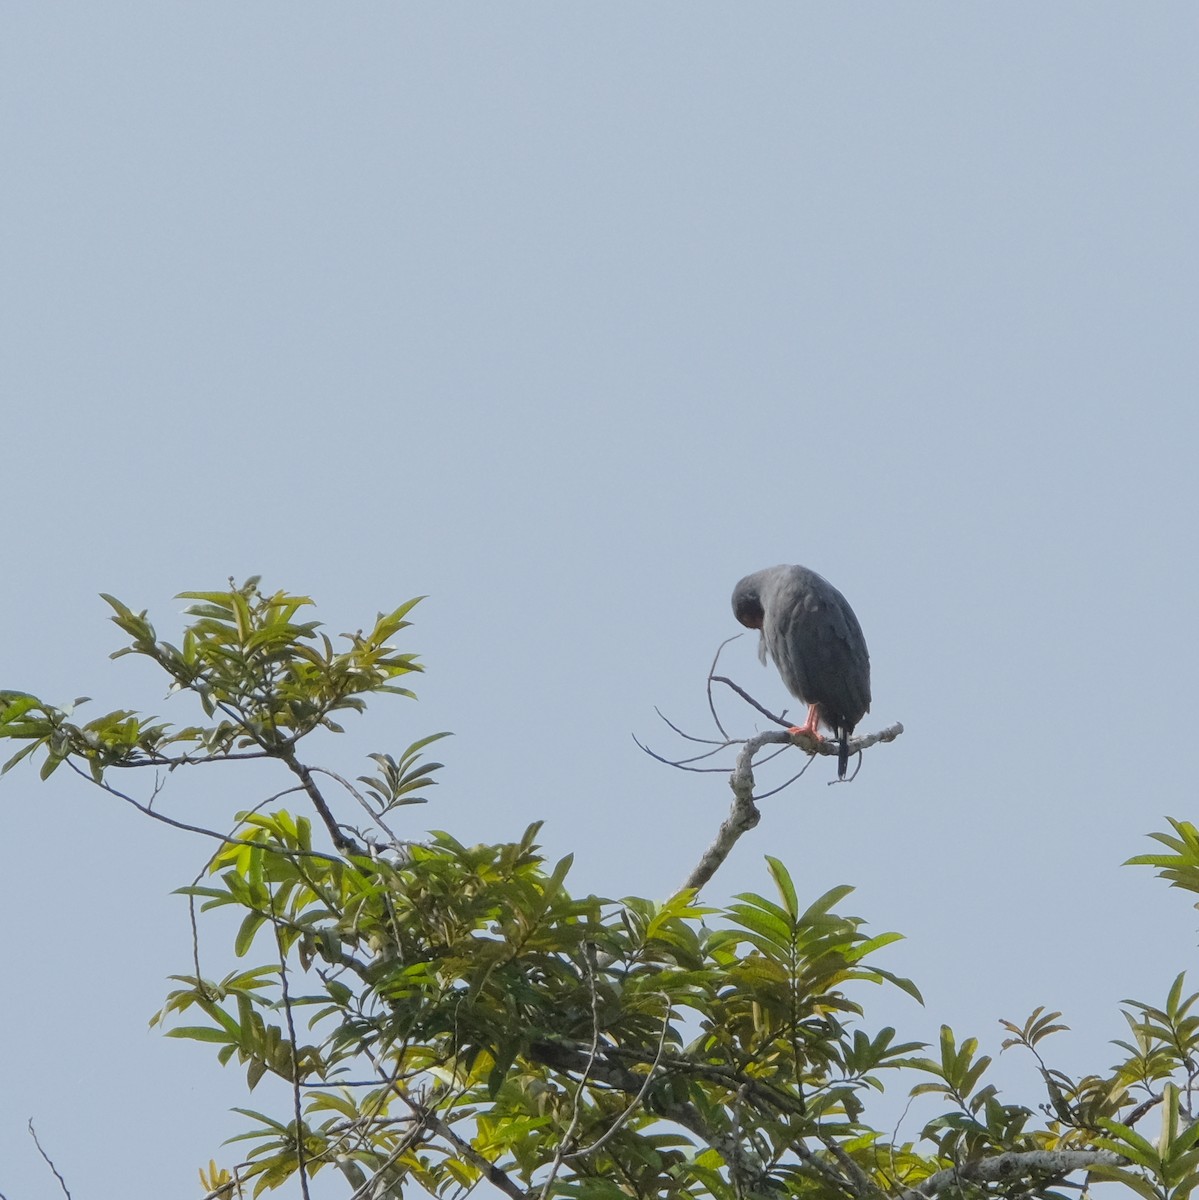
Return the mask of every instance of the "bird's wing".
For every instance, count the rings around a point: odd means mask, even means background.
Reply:
[[[863,633],[852,608],[837,589],[815,573],[797,567],[779,578],[767,609],[773,627],[768,640],[783,678],[797,683],[799,698],[808,703],[819,703],[827,716],[840,713],[853,725],[870,708],[869,657]]]

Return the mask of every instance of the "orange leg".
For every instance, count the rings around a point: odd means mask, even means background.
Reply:
[[[820,741],[824,740],[818,729],[820,718],[818,705],[813,704],[809,706],[807,719],[803,726],[795,726],[788,729],[790,734],[808,734]]]

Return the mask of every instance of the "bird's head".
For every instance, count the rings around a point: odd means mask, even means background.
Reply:
[[[732,597],[732,605],[735,618],[744,626],[751,629],[762,629],[765,615],[759,588],[761,572],[746,577],[737,584]]]
[[[760,593],[763,571],[743,578],[737,585],[732,596],[732,605],[735,618],[743,625],[749,628],[763,631],[759,647],[759,658],[765,665],[767,652],[764,628],[765,612]]]

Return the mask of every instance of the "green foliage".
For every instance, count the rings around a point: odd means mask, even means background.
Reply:
[[[0,775],[32,753],[43,752],[42,779],[68,759],[86,765],[96,783],[110,767],[174,766],[225,757],[237,749],[284,757],[295,743],[318,727],[342,731],[330,715],[341,710],[363,711],[366,695],[389,693],[409,697],[414,694],[393,681],[422,669],[413,654],[397,653],[387,642],[410,624],[405,618],[418,600],[411,600],[389,613],[379,615],[369,633],[342,634],[348,648],[338,651],[316,621],[298,623],[292,618],[312,600],[279,592],[267,597],[259,591],[257,577],[225,592],[184,592],[178,598],[196,601],[185,611],[194,619],[184,630],[180,647],[159,639],[145,612],[136,613],[111,595],[102,597],[115,612],[111,619],[132,641],[111,657],[133,654],[150,658],[169,675],[172,691],[186,691],[197,697],[207,722],[180,728],[127,710],[115,710],[82,725],[69,720],[85,696],[65,708],[52,707],[23,692],[0,692],[0,736],[27,743],[0,768]],[[405,791],[422,784],[409,778]],[[438,765],[424,767],[425,776]]]
[[[1153,1200],[1186,1200],[1199,1180],[1199,1128],[1191,1105],[1199,1074],[1199,1000],[1179,976],[1161,1006],[1128,1000],[1117,1065],[1075,1080],[1043,1059],[1048,1039],[1067,1028],[1042,1007],[1022,1023],[1004,1022],[1004,1048],[1024,1051],[1040,1083],[1041,1103],[1008,1103],[989,1079],[992,1057],[945,1026],[934,1049],[869,1022],[865,999],[880,985],[920,999],[916,986],[877,963],[897,933],[872,934],[842,908],[852,889],[840,886],[805,904],[784,864],[768,857],[769,888],[711,907],[685,891],[662,902],[571,895],[568,858],[550,865],[538,853],[536,823],[509,844],[467,846],[439,831],[416,843],[395,837],[383,818],[423,799],[438,767],[421,756],[442,734],[420,737],[396,756],[378,752],[355,784],[300,761],[301,740],[376,694],[412,695],[396,682],[420,669],[415,657],[391,647],[414,603],[402,605],[335,646],[315,621],[298,620],[308,598],[260,591],[255,579],[226,591],[185,593],[190,621],[177,646],[160,639],[144,614],[106,597],[129,644],[116,653],[148,656],[201,711],[197,723],[177,726],[121,708],[88,722],[23,692],[0,692],[0,736],[19,744],[3,770],[31,757],[44,777],[63,764],[161,820],[152,803],[117,792],[111,772],[170,771],[239,758],[274,760],[317,818],[270,801],[243,810],[227,833],[184,826],[216,838],[216,849],[186,895],[200,948],[153,1020],[170,1036],[210,1044],[221,1063],[242,1068],[250,1092],[269,1074],[286,1083],[292,1102],[276,1112],[242,1107],[241,1161],[200,1169],[208,1195],[258,1195],[325,1172],[341,1174],[348,1195],[382,1198],[415,1191],[455,1197],[478,1186],[531,1197],[848,1197],[929,1200],[937,1194],[1056,1196],[1078,1166]],[[1199,892],[1199,833],[1177,821],[1172,835],[1155,835],[1172,853],[1133,860],[1156,867],[1176,886]],[[207,961],[232,961],[198,936],[215,909],[235,913],[234,971],[206,972]],[[895,1094],[910,1098],[919,1132],[904,1142],[871,1110]],[[360,815],[361,829],[336,814],[340,806]]]

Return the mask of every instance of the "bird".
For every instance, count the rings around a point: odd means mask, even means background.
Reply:
[[[764,665],[769,654],[789,692],[809,707],[805,724],[790,728],[791,733],[808,733],[820,738],[819,726],[822,721],[839,738],[838,779],[844,779],[848,767],[848,738],[871,705],[869,652],[858,619],[843,594],[817,573],[801,565],[781,565],[757,571],[740,580],[731,596],[734,616],[744,626],[761,631],[759,656]]]

